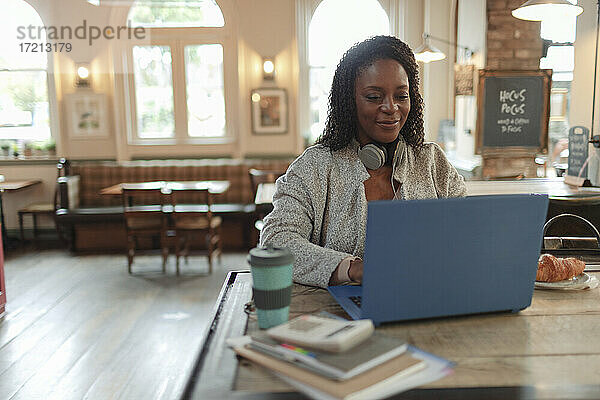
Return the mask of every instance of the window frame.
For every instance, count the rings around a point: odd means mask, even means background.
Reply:
[[[20,67],[16,69],[11,68],[1,69],[5,72],[36,71],[44,71],[46,75],[46,83],[48,106],[48,113],[49,120],[48,127],[50,131],[50,137],[42,140],[53,140],[58,149],[60,145],[60,135],[57,134],[59,131],[58,105],[54,69],[54,60],[52,52],[46,52],[46,68],[22,68]],[[44,19],[34,4],[27,0],[20,0],[28,5],[35,11],[43,26],[46,26]],[[21,139],[0,139],[1,140],[12,140],[17,141]],[[48,42],[46,37],[45,43]]]
[[[226,24],[222,27],[181,27],[145,28],[148,34],[149,40],[135,41],[129,42],[124,50],[124,76],[126,76],[124,83],[127,133],[127,144],[132,146],[163,145],[171,146],[178,145],[200,145],[223,144],[231,143],[235,141],[234,121],[232,117],[236,111],[234,89],[237,84],[235,62],[235,47],[232,42],[225,13],[222,6],[218,3],[223,13]],[[192,137],[188,135],[187,102],[184,46],[218,44],[223,47],[223,85],[225,113],[225,127],[223,136],[202,137]],[[139,138],[138,133],[133,57],[133,46],[160,46],[167,46],[171,48],[172,61],[171,68],[172,76],[174,123],[174,136],[170,138]]]

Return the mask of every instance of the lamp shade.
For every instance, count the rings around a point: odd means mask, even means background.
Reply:
[[[427,40],[415,50],[415,59],[420,62],[427,63],[434,61],[438,61],[446,58],[446,55],[440,50],[429,44]]]
[[[583,12],[583,8],[566,0],[529,0],[516,9],[512,11],[512,15],[518,19],[534,21],[540,21],[553,18],[570,16],[571,17],[577,16]]]

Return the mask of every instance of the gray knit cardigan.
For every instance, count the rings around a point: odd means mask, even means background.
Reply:
[[[295,257],[293,272],[294,281],[304,284],[323,287],[327,286],[332,273],[344,258],[351,255],[363,258],[366,228],[367,204],[363,182],[371,177],[358,157],[358,142],[353,141],[350,145],[340,151],[333,151],[321,145],[310,146],[289,167],[286,173],[277,180],[273,203],[274,209],[264,220],[260,241],[261,245],[270,243],[276,246],[289,248]],[[463,179],[448,161],[440,147],[434,143],[426,143],[419,151],[401,142],[394,158],[394,180],[401,183],[399,199],[417,199],[466,196],[466,187]]]

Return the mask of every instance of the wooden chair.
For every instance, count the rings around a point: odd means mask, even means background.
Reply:
[[[250,178],[253,196],[255,200],[259,184],[264,183],[274,183],[279,176],[285,174],[285,171],[275,170],[261,170],[252,168],[248,170]],[[268,214],[272,209],[272,207],[263,205],[257,205],[255,212],[255,218],[254,227],[260,232],[264,224],[262,220],[266,214]]]
[[[188,258],[194,238],[200,237],[205,241],[209,267],[209,273],[212,273],[212,263],[215,256],[219,256],[219,263],[221,260],[222,249],[221,244],[221,229],[222,221],[221,217],[214,216],[211,208],[213,203],[212,196],[208,189],[173,189],[171,192],[171,203],[172,207],[171,220],[171,229],[175,231],[176,245],[176,273],[179,275],[180,256],[184,256],[186,264],[188,262]],[[192,204],[182,201],[191,198],[195,199]]]
[[[59,228],[56,224],[55,218],[58,207],[58,183],[55,181],[55,190],[53,203],[36,203],[30,204],[18,210],[18,216],[20,232],[20,238],[21,244],[25,244],[24,229],[24,216],[31,216],[33,229],[33,240],[34,244],[38,245],[38,216],[46,216],[54,220],[56,229],[59,237],[62,241],[62,235]],[[57,179],[66,176],[70,175],[70,162],[64,158],[60,158],[57,164]]]
[[[136,188],[129,188],[125,183],[122,188],[122,196],[127,237],[127,249],[128,271],[131,275],[133,260],[136,253],[136,249],[139,249],[139,238],[148,238],[152,239],[154,243],[158,240],[162,255],[162,272],[166,273],[166,264],[169,251],[167,236],[168,230],[167,217],[164,212],[164,201],[165,197],[162,191],[162,183],[157,182],[155,187],[142,189]]]

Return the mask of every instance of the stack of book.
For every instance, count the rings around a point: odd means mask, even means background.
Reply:
[[[261,330],[247,336],[229,339],[228,343],[238,355],[266,368],[291,385],[311,398],[320,399],[346,399],[350,400],[383,398],[440,379],[452,372],[452,363],[408,345],[401,340],[383,335],[376,332],[358,346],[341,353],[333,353],[301,348],[274,340]]]

